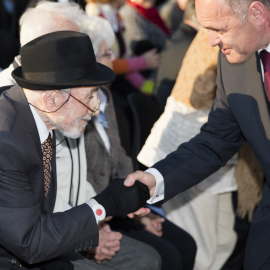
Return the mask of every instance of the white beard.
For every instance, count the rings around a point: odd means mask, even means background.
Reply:
[[[83,117],[76,120],[74,124],[69,130],[65,130],[58,125],[57,123],[50,120],[51,124],[58,130],[66,137],[75,139],[80,137],[84,131],[88,123],[86,121],[83,127],[82,132],[78,127],[79,123],[81,120],[85,120],[89,121],[91,120],[91,116],[87,116],[89,117]]]

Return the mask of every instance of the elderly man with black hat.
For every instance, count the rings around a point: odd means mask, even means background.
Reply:
[[[119,179],[115,181],[105,190],[86,203],[61,213],[52,213],[56,195],[55,138],[53,130],[58,129],[69,137],[75,138],[81,135],[89,119],[99,111],[99,101],[96,94],[99,85],[107,84],[114,80],[115,75],[110,69],[96,62],[91,42],[87,35],[70,31],[61,31],[42,36],[26,44],[21,50],[21,58],[22,66],[14,70],[12,74],[18,85],[11,87],[6,87],[0,98],[0,111],[1,115],[0,126],[0,188],[2,192],[0,202],[1,213],[0,230],[0,264],[3,269],[18,269],[21,265],[23,269],[30,269],[29,264],[34,264],[46,261],[70,252],[77,252],[93,248],[98,245],[98,230],[97,223],[109,215],[126,214],[143,206],[149,197],[149,193],[143,184],[132,188],[124,187],[123,180]]]

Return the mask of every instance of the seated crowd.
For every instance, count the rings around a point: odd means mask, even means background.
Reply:
[[[218,54],[220,49],[209,47],[206,30],[200,26],[196,18],[195,0],[178,1],[132,0],[84,0],[76,1],[0,0],[0,40],[6,42],[0,42],[0,93],[19,83],[13,74],[22,64],[20,48],[45,35],[60,31],[72,31],[87,35],[91,41],[96,62],[115,72],[116,78],[105,83],[96,83],[95,97],[97,101],[92,107],[99,107],[99,113],[91,118],[80,137],[60,127],[54,132],[56,173],[57,180],[55,201],[52,207],[52,213],[63,213],[84,204],[91,198],[104,191],[119,178],[124,178],[134,171],[134,167],[147,168],[164,158],[181,144],[188,141],[199,132],[202,125],[207,122],[209,112],[215,98]],[[161,206],[148,206],[152,211],[144,216],[128,217],[124,215],[109,217],[98,223],[98,247],[87,250],[77,246],[76,253],[67,252],[63,255],[35,261],[25,261],[23,256],[9,260],[10,269],[95,269],[196,270],[243,269],[244,250],[250,223],[254,210],[262,195],[263,173],[250,147],[247,143],[225,166],[199,184],[176,196]],[[40,93],[24,89],[31,111],[35,110]],[[157,110],[144,115],[144,106],[133,106],[135,97]],[[72,97],[72,87],[30,90],[60,90]],[[177,16],[163,10],[172,6]],[[140,151],[133,144],[140,138]],[[138,156],[138,164],[131,159]],[[66,45],[57,50],[67,50]],[[52,199],[48,193],[46,200]]]

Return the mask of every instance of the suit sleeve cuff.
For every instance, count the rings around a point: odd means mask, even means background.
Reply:
[[[153,196],[146,202],[149,204],[153,204],[164,199],[165,187],[164,183],[164,179],[160,172],[156,169],[155,168],[151,168],[149,169],[148,169],[144,172],[147,172],[151,174],[155,177],[156,183],[156,187]]]

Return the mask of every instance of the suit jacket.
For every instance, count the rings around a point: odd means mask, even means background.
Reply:
[[[90,248],[98,245],[98,230],[93,212],[86,203],[62,213],[52,213],[54,207],[56,192],[56,178],[55,147],[53,147],[52,170],[52,177],[48,196],[46,201],[44,197],[44,178],[41,147],[40,140],[36,124],[23,91],[20,87],[16,85],[3,92],[0,98],[0,191],[0,233],[0,263],[1,269],[10,269],[12,260],[19,260],[25,268],[21,269],[29,269],[29,264],[33,264],[54,258],[69,252],[76,252]]]
[[[224,165],[240,148],[246,141],[249,143],[259,162],[264,172],[266,180],[263,192],[263,197],[255,212],[251,226],[246,247],[244,270],[258,270],[270,256],[270,161],[269,157],[270,149],[270,124],[269,103],[266,96],[261,75],[261,68],[258,54],[256,53],[245,62],[238,64],[233,64],[229,63],[224,55],[220,53],[218,64],[217,91],[216,98],[210,113],[208,123],[202,127],[201,133],[186,143],[181,145],[176,151],[166,157],[166,159],[155,164],[153,167],[159,170],[163,176],[165,181],[165,201],[177,194],[185,190],[198,183]]]
[[[133,172],[133,168],[131,158],[126,155],[125,151],[121,145],[120,140],[118,128],[112,97],[109,89],[103,86],[101,89],[106,94],[107,98],[107,104],[105,110],[105,114],[108,124],[107,134],[109,138],[110,144],[110,155],[108,152],[103,142],[103,141],[95,127],[94,121],[89,121],[85,131],[85,142],[87,162],[87,181],[89,181],[94,188],[97,193],[98,193],[105,189],[109,184],[110,180],[116,177],[125,178],[129,173]]]

